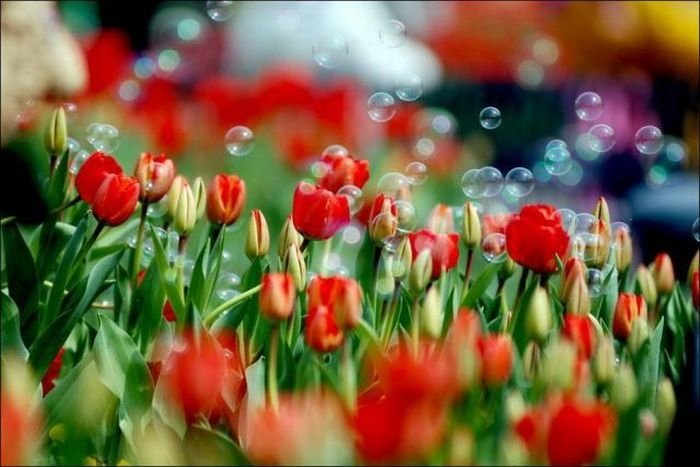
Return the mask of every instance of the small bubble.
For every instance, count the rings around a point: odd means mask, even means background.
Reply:
[[[230,0],[224,0],[218,1],[210,0],[206,2],[206,8],[208,16],[213,20],[219,22],[228,21],[226,20],[230,19],[233,13],[234,1]]]
[[[477,176],[477,182],[481,188],[481,196],[487,198],[494,197],[500,194],[504,187],[504,179],[499,169],[490,166],[479,169]]]
[[[562,228],[570,233],[575,231],[576,227],[577,219],[577,215],[572,209],[562,208],[557,210],[561,218]]]
[[[215,284],[216,292],[217,296],[222,300],[227,300],[234,297],[239,293],[237,289],[240,285],[240,278],[238,275],[231,273],[222,273],[219,277]]]
[[[382,43],[388,47],[394,48],[399,47],[406,41],[406,28],[404,24],[397,20],[392,19],[384,23],[379,30],[379,38]]]
[[[495,129],[499,127],[501,123],[501,113],[499,109],[495,107],[489,106],[482,109],[479,115],[479,120],[482,127],[490,130]]]
[[[255,143],[253,131],[246,127],[238,125],[228,130],[225,136],[225,145],[226,149],[231,155],[240,157],[248,155],[253,150]]]
[[[579,119],[586,121],[593,121],[600,117],[603,111],[603,102],[601,97],[597,93],[588,91],[583,93],[578,96],[575,102],[575,110]]]
[[[390,195],[394,195],[401,190],[410,186],[410,181],[404,174],[397,172],[389,172],[382,176],[378,182],[377,185],[378,190],[382,193]]]
[[[131,234],[127,239],[127,245],[131,248],[136,248],[137,240],[137,235],[135,234]]]
[[[311,166],[310,170],[312,175],[316,178],[321,178],[328,174],[330,167],[325,162],[321,161],[315,161]]]
[[[69,172],[74,175],[77,175],[80,169],[86,160],[90,157],[90,153],[84,150],[79,150],[75,156],[70,163]]]
[[[108,153],[115,151],[119,145],[119,132],[113,125],[98,123],[91,123],[86,130],[86,140],[93,146],[95,150]]]
[[[599,269],[589,268],[586,272],[586,279],[589,295],[592,297],[596,297],[600,295],[602,290],[603,282],[603,274]]]
[[[485,260],[490,263],[501,263],[507,259],[506,248],[506,238],[504,234],[500,233],[493,233],[484,238],[482,245],[482,253]]]
[[[68,157],[70,158],[74,158],[77,154],[81,147],[80,143],[76,140],[72,138],[68,137],[70,138],[67,138],[67,143]]]
[[[576,232],[587,233],[591,232],[595,227],[598,223],[598,219],[593,215],[589,213],[580,213],[576,215]]]
[[[641,128],[635,133],[635,145],[639,152],[646,155],[655,155],[662,149],[664,137],[661,131],[657,127],[649,125]]]
[[[352,185],[345,185],[338,190],[337,195],[345,196],[348,201],[349,208],[351,214],[355,214],[362,208],[363,202],[363,191],[356,186]]]
[[[398,200],[394,202],[394,206],[396,207],[398,223],[398,232],[405,233],[412,231],[417,225],[417,216],[415,207],[411,202],[403,200]]]
[[[551,139],[547,144],[545,148],[545,152],[549,152],[548,151],[556,148],[557,149],[567,149],[567,145],[563,140],[559,139]]]
[[[629,234],[631,231],[629,225],[623,222],[617,222],[611,223],[611,230],[614,235],[618,230],[623,230]]]
[[[228,250],[223,250],[222,252],[221,259],[222,257],[222,262],[225,263],[229,262],[232,258],[232,255],[230,251]]]
[[[325,156],[345,157],[349,156],[349,152],[347,148],[341,145],[337,144],[333,144],[325,148],[322,153],[322,157]]]
[[[312,48],[312,54],[317,64],[322,67],[331,69],[341,66],[345,61],[348,55],[348,45],[344,37],[338,34],[327,34],[320,39]]]
[[[357,225],[351,224],[343,230],[342,235],[342,240],[346,243],[352,245],[357,244],[361,239],[362,235],[361,231]]]
[[[615,145],[616,141],[615,133],[613,128],[606,124],[596,124],[588,131],[588,143],[591,149],[596,152],[601,153],[609,151]]]
[[[167,193],[160,201],[153,203],[149,203],[147,210],[147,216],[153,218],[159,218],[164,216],[167,211]]]
[[[517,167],[508,172],[505,179],[505,191],[517,198],[526,196],[534,190],[535,184],[534,176],[529,169],[522,167]]]
[[[422,95],[423,89],[423,80],[418,74],[409,74],[401,79],[394,91],[398,98],[403,101],[410,102],[417,100]]]
[[[480,169],[470,169],[463,174],[461,181],[461,187],[464,193],[467,197],[474,198],[479,198],[481,195],[481,188],[478,182],[477,177]]]
[[[415,161],[408,164],[404,171],[404,173],[408,179],[409,183],[413,185],[420,185],[424,184],[427,180],[428,174],[426,165],[421,162]]]
[[[178,254],[179,250],[179,236],[177,232],[173,231],[168,233],[167,248],[167,253],[168,261],[175,262],[179,258]]]
[[[565,174],[571,169],[572,161],[569,151],[565,148],[553,147],[545,153],[544,162],[545,169],[550,175],[559,176]]]
[[[119,87],[118,92],[119,97],[123,100],[127,102],[133,102],[138,99],[141,91],[140,84],[135,80],[130,79],[122,82]]]
[[[395,100],[390,94],[383,92],[378,92],[371,95],[367,102],[368,116],[374,121],[382,123],[382,122],[386,122],[392,118],[396,113]]]

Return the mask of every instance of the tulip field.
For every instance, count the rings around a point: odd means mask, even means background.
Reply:
[[[38,153],[36,195],[45,205],[38,213],[0,212],[0,286],[2,379],[1,400],[2,465],[502,465],[663,464],[685,404],[697,404],[696,396],[679,390],[698,370],[700,282],[698,243],[686,258],[661,251],[646,263],[627,211],[599,190],[564,191],[571,154],[607,154],[615,143],[600,123],[582,133],[589,152],[550,139],[542,164],[549,181],[540,180],[526,167],[511,168],[507,175],[469,152],[514,122],[509,113],[490,106],[471,117],[481,136],[463,141],[453,131],[457,118],[399,94],[404,106],[390,109],[374,94],[359,116],[348,102],[366,91],[351,81],[322,80],[273,70],[264,76],[175,86],[157,76],[139,81],[143,99],[127,105],[112,93],[92,90],[78,99],[78,117],[60,100],[47,100],[19,133],[21,151]],[[599,94],[587,93],[566,101],[567,113],[591,123],[602,110]],[[661,130],[640,128],[631,145],[648,154],[661,151]],[[326,50],[317,65],[327,68],[337,57]],[[219,5],[208,16],[219,22],[226,2],[206,2]],[[415,122],[430,122],[415,139]],[[697,239],[697,222],[682,235]],[[381,141],[368,150],[361,140]],[[385,132],[376,140],[368,128]]]

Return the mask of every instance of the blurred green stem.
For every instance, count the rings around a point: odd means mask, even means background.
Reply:
[[[132,256],[131,275],[131,280],[132,300],[135,296],[134,290],[135,291],[137,284],[138,271],[140,266],[141,249],[143,245],[144,229],[148,206],[148,201],[144,200],[141,206],[140,219],[137,235],[137,242]]]
[[[224,311],[230,308],[239,302],[246,299],[254,294],[259,292],[261,288],[261,284],[260,284],[236,296],[221,304],[213,310],[210,314],[205,317],[203,321],[205,325],[211,325],[216,317]]]
[[[346,337],[342,351],[342,359],[341,364],[343,395],[347,409],[352,413],[355,411],[356,405],[356,396],[357,390],[356,386],[355,373],[352,357],[352,344],[350,339]]]
[[[271,330],[270,339],[270,343],[267,368],[267,403],[272,407],[273,411],[277,412],[279,405],[279,400],[277,380],[277,359],[279,335],[279,326],[275,324]]]

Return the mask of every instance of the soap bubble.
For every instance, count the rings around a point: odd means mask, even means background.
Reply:
[[[100,123],[91,123],[86,130],[86,140],[93,146],[95,150],[107,153],[112,153],[119,145],[119,131],[112,125]]]
[[[347,58],[349,52],[347,43],[344,37],[339,34],[334,33],[325,35],[312,47],[312,54],[317,64],[322,67],[331,69],[341,66]]]
[[[601,97],[597,93],[588,91],[583,93],[578,96],[575,102],[575,110],[579,119],[586,121],[592,121],[597,119],[603,113],[603,102]]]
[[[395,100],[390,94],[383,92],[378,92],[371,95],[367,102],[368,114],[372,120],[380,123],[389,121],[396,113]]]
[[[77,175],[80,169],[86,160],[90,157],[90,152],[83,150],[79,150],[77,154],[73,158],[70,163],[69,168],[69,172],[74,175]]]
[[[508,172],[505,179],[505,191],[517,198],[526,196],[534,190],[535,184],[534,176],[529,169],[522,167],[516,167]]]
[[[615,133],[612,127],[606,124],[596,124],[588,131],[588,141],[590,148],[596,152],[600,153],[609,151],[615,145],[616,141]]]
[[[602,290],[603,282],[603,274],[599,269],[589,268],[586,272],[586,281],[589,294],[592,297],[596,297],[600,295]]]
[[[379,37],[381,42],[388,47],[395,48],[400,46],[406,41],[406,28],[404,24],[397,20],[392,19],[384,23],[379,30]]]
[[[557,176],[563,175],[571,169],[572,161],[569,151],[565,148],[553,147],[545,153],[544,162],[545,170],[552,175]]]
[[[488,198],[499,195],[502,191],[504,186],[504,179],[499,169],[490,166],[479,169],[477,176],[477,182],[481,188],[480,196]]]
[[[412,231],[417,225],[417,216],[415,208],[411,202],[403,200],[398,200],[394,202],[398,221],[398,232],[405,233]]]
[[[506,248],[506,238],[504,234],[500,233],[492,233],[484,238],[482,245],[482,253],[485,260],[490,263],[501,263],[507,259]]]
[[[423,89],[423,80],[418,74],[410,74],[401,78],[394,91],[398,98],[403,101],[410,102],[417,100],[422,95]]]
[[[577,215],[572,209],[562,208],[557,210],[561,218],[562,226],[563,229],[570,233],[575,231],[577,223]]]
[[[567,149],[567,145],[563,140],[559,139],[551,139],[547,144],[545,148],[545,152],[548,152],[549,150],[556,149]]]
[[[357,213],[361,208],[363,204],[363,191],[356,186],[352,185],[345,185],[339,189],[337,193],[338,195],[345,196],[348,201],[349,208],[351,214]]]
[[[244,126],[238,125],[228,130],[225,136],[225,145],[226,149],[231,155],[240,157],[248,155],[253,150],[255,143],[253,131]]]
[[[206,7],[208,16],[213,20],[218,22],[222,22],[230,19],[233,13],[234,1],[228,0],[216,1],[210,0],[206,2]]]
[[[219,277],[215,285],[216,295],[223,301],[229,300],[239,294],[238,288],[241,282],[240,277],[232,273],[222,273]]]
[[[479,198],[481,195],[481,187],[478,181],[478,177],[479,169],[470,169],[463,174],[461,181],[461,186],[464,193],[467,197],[474,198]]]
[[[404,172],[409,182],[413,185],[421,185],[425,183],[428,177],[426,165],[421,162],[415,161],[408,164]]]
[[[499,109],[493,106],[489,106],[482,109],[479,115],[479,120],[482,127],[489,130],[498,128],[501,123],[501,113]]]
[[[377,187],[380,192],[386,194],[393,196],[398,192],[403,189],[410,186],[410,181],[404,174],[397,172],[389,172],[382,176],[378,182]]]
[[[657,127],[649,125],[641,128],[635,133],[635,145],[639,152],[646,155],[655,155],[660,151],[663,145],[664,139],[662,132]]]

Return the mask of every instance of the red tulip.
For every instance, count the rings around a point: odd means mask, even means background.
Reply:
[[[109,174],[104,180],[95,193],[92,205],[94,215],[96,219],[110,226],[116,226],[125,222],[133,213],[136,207],[138,201],[139,191],[139,186],[138,182],[135,178],[122,175]]]
[[[270,273],[264,275],[262,279],[262,286],[260,292],[259,303],[261,312],[266,318],[277,321],[285,320],[291,316],[293,312],[296,295],[294,281],[291,275],[284,273]]]
[[[505,213],[501,214],[487,214],[482,217],[482,235],[484,238],[490,234],[497,233],[505,234],[505,231],[508,224],[515,215],[512,213]]]
[[[98,189],[107,176],[111,174],[119,175],[124,172],[118,162],[112,157],[101,152],[94,152],[83,164],[75,179],[75,186],[81,198],[89,204],[92,204]]]
[[[41,419],[34,409],[30,399],[22,394],[13,394],[3,385],[0,396],[0,465],[27,465],[36,462],[35,456],[39,447],[39,431],[41,427]]]
[[[652,270],[652,276],[656,285],[657,290],[659,294],[667,294],[671,292],[675,281],[674,270],[670,256],[666,253],[659,253],[655,258]]]
[[[140,199],[152,202],[160,200],[168,191],[175,175],[175,168],[173,162],[163,154],[156,156],[144,151],[139,157],[134,174],[140,185]]]
[[[324,240],[330,238],[340,229],[349,223],[350,219],[349,205],[346,196],[337,195],[330,191],[323,188],[314,186],[305,182],[301,182],[296,187],[293,200],[292,215],[294,225],[301,234],[308,238],[316,240]]]
[[[616,338],[623,340],[627,339],[631,333],[634,320],[640,318],[647,319],[647,306],[642,295],[638,295],[623,292],[619,295],[615,310],[613,321],[613,332]]]
[[[696,271],[693,274],[691,281],[691,288],[692,300],[694,305],[696,309],[700,309],[700,272]]]
[[[408,234],[409,241],[412,249],[413,258],[417,258],[419,253],[426,249],[431,252],[432,264],[432,270],[431,279],[438,279],[443,271],[447,272],[456,266],[458,262],[459,252],[459,235],[456,233],[442,234],[437,234],[427,229],[423,229]]]
[[[501,334],[488,334],[480,337],[478,341],[478,346],[482,361],[482,379],[485,384],[491,386],[497,386],[506,382],[510,377],[512,371],[513,359],[513,344],[509,335]]]
[[[523,267],[527,267],[540,274],[553,274],[557,268],[556,255],[563,259],[569,246],[569,237],[566,231],[562,228],[560,215],[552,205],[527,205],[522,208],[519,214],[514,215],[506,228],[506,245],[509,256]]]
[[[316,276],[310,283],[307,290],[309,299],[308,304],[309,308],[324,306],[328,308],[333,315],[336,323],[343,329],[354,328],[358,323],[362,313],[361,300],[361,292],[358,284],[355,280],[341,276],[325,277]]]
[[[587,315],[580,316],[568,313],[564,317],[564,323],[562,327],[562,335],[575,344],[578,350],[579,356],[589,360],[595,347],[597,337],[595,331],[591,322]]]
[[[321,305],[309,309],[309,313],[306,322],[305,337],[308,345],[315,350],[322,353],[334,351],[343,343],[344,335],[333,314],[328,307]]]
[[[359,160],[345,153],[324,153],[321,157],[321,161],[325,164],[327,171],[318,181],[318,185],[323,188],[336,193],[342,187],[348,185],[353,185],[361,189],[369,178],[369,162],[366,160]]]
[[[246,201],[246,191],[245,182],[236,175],[219,174],[214,177],[208,191],[206,210],[209,221],[217,224],[232,225],[240,216]]]
[[[65,348],[61,348],[50,365],[41,381],[42,385],[43,394],[44,398],[55,386],[54,381],[59,375],[63,364],[63,356],[65,352]]]

